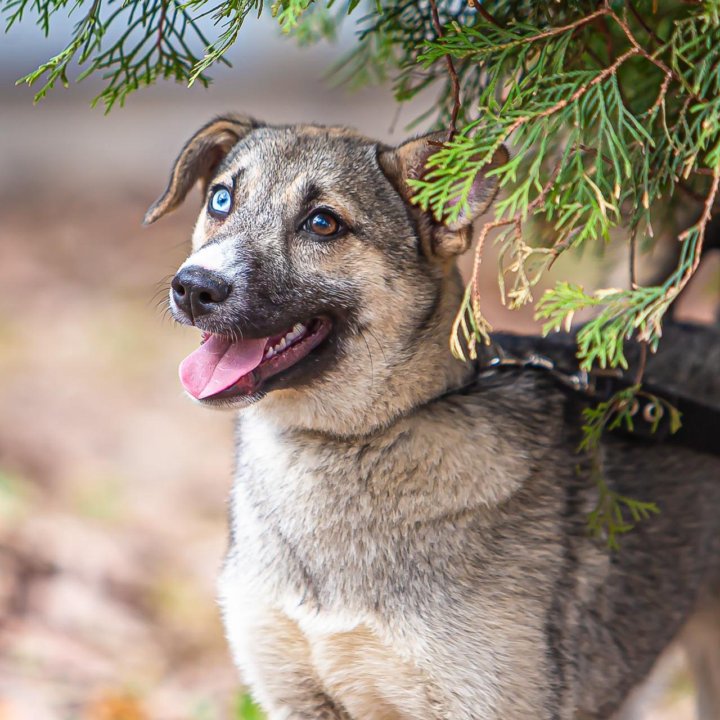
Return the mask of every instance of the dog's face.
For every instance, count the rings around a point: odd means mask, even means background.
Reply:
[[[280,402],[284,415],[296,415],[312,404],[312,413],[324,413],[331,425],[363,412],[388,389],[388,380],[422,349],[438,314],[453,255],[469,246],[471,218],[486,207],[495,191],[491,179],[479,178],[467,212],[450,226],[436,223],[410,205],[406,179],[418,175],[435,147],[422,138],[395,150],[343,129],[311,126],[267,127],[247,119],[228,117],[215,120],[192,137],[176,162],[168,189],[149,211],[145,222],[152,222],[179,204],[196,181],[202,180],[206,198],[193,234],[193,251],[173,279],[169,302],[175,319],[202,330],[202,345],[180,365],[181,380],[188,393],[207,406],[239,407],[268,397]]]

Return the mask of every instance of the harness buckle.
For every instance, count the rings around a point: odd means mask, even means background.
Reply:
[[[522,357],[508,355],[499,348],[500,352],[487,363],[488,367],[493,369],[506,367],[529,368],[547,371],[555,377],[558,381],[576,391],[591,394],[593,389],[591,381],[592,377],[586,370],[579,370],[574,373],[559,370],[553,360],[546,356],[535,352],[531,352]]]

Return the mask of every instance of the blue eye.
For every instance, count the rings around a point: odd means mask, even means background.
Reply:
[[[229,190],[224,187],[218,187],[213,192],[210,198],[209,207],[211,214],[219,216],[225,216],[229,213],[232,203],[232,198]]]

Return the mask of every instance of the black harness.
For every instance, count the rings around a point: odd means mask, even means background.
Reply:
[[[622,422],[612,432],[640,442],[678,445],[698,452],[720,456],[720,407],[700,402],[677,393],[642,382],[642,394],[636,395],[628,411],[632,418],[632,429]],[[581,370],[572,371],[561,368],[549,357],[534,352],[518,357],[500,350],[496,355],[478,367],[478,380],[496,373],[511,370],[540,372],[551,378],[565,393],[570,403],[579,406],[608,401],[619,392],[633,387],[635,383],[615,372],[588,372]],[[661,407],[666,403],[674,407],[680,413],[682,425],[673,433],[671,414]],[[663,402],[659,403],[654,398],[658,398]]]

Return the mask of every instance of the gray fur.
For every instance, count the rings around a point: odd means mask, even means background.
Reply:
[[[309,126],[273,128],[254,125],[229,152],[216,171],[219,178],[235,178],[236,206],[222,226],[201,213],[194,237],[195,258],[212,242],[230,248],[225,272],[237,289],[206,327],[214,332],[264,334],[319,312],[336,310],[331,363],[300,381],[230,404],[238,410],[237,461],[231,511],[231,541],[220,584],[220,597],[229,640],[242,675],[272,720],[322,718],[329,720],[558,720],[611,718],[670,642],[682,634],[704,637],[701,628],[717,627],[720,572],[720,461],[714,456],[605,438],[601,468],[614,490],[657,503],[663,512],[626,536],[619,553],[587,535],[586,517],[597,501],[597,487],[586,461],[577,455],[578,417],[567,415],[565,395],[547,378],[535,373],[507,373],[472,385],[474,369],[453,359],[446,344],[462,288],[450,254],[466,249],[470,226],[448,229],[409,204],[403,192],[414,143],[393,151],[347,130]],[[651,378],[720,405],[720,330],[676,328],[648,369]],[[351,232],[331,244],[315,245],[295,230],[309,189],[350,214]],[[717,719],[719,647],[704,639],[694,656],[699,675],[705,674],[702,720]],[[490,181],[480,177],[482,198],[493,196]]]

